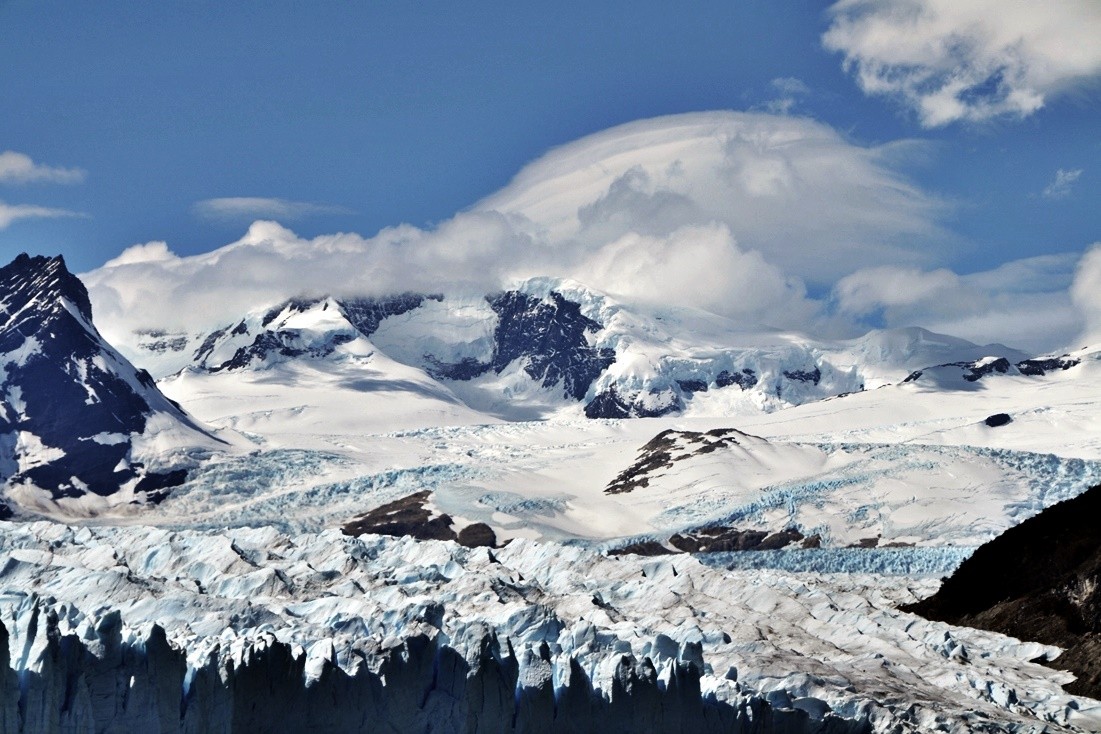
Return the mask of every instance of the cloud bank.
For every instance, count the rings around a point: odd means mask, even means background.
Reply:
[[[156,326],[196,331],[230,323],[245,313],[299,295],[373,296],[404,291],[487,294],[534,275],[570,278],[626,301],[692,307],[723,315],[746,327],[765,325],[829,336],[855,335],[873,324],[927,326],[985,341],[997,339],[1028,348],[1052,348],[1081,329],[1081,316],[1068,294],[1076,262],[1075,256],[1023,260],[989,272],[962,276],[937,267],[951,238],[937,222],[946,207],[899,172],[914,145],[905,141],[874,147],[859,146],[815,121],[761,113],[720,112],[670,116],[621,126],[556,149],[524,168],[506,188],[429,230],[402,224],[368,237],[343,232],[307,239],[272,221],[255,221],[240,240],[205,254],[179,258],[163,241],[136,245],[84,277],[91,293],[98,323],[108,337],[134,329]]]
[[[86,178],[86,172],[78,168],[70,168],[52,167],[36,163],[26,154],[8,150],[0,153],[0,184],[56,183],[61,184],[81,183]]]
[[[193,205],[193,211],[199,217],[210,220],[237,221],[249,221],[257,219],[268,219],[292,221],[315,215],[351,213],[346,208],[336,206],[309,202],[300,202],[277,198],[251,197],[226,197],[202,200]]]
[[[810,283],[827,283],[861,265],[893,263],[920,264],[933,261],[954,238],[937,223],[946,205],[900,174],[900,165],[923,144],[908,140],[869,148],[851,142],[828,126],[809,119],[775,114],[722,112],[688,114],[629,123],[558,148],[524,168],[506,188],[479,203],[474,210],[506,213],[518,229],[560,250],[594,251],[630,232],[662,239],[684,226],[713,223],[725,225],[742,249],[759,252],[765,260]]]
[[[1048,99],[1101,76],[1101,4],[1094,0],[1046,0],[1042,2],[987,0],[840,0],[831,7],[832,24],[822,38],[825,48],[844,54],[844,67],[853,73],[866,94],[895,97],[914,110],[925,127],[936,127],[959,121],[980,122],[1003,116],[1023,118],[1042,108]]]
[[[1096,344],[1101,342],[1101,242],[1093,244],[1079,262],[1074,282],[1070,292],[1074,303],[1083,314],[1085,319],[1085,328],[1079,340],[1084,344]]]
[[[833,289],[830,300],[839,313],[859,319],[873,317],[888,327],[918,325],[981,343],[996,342],[1041,351],[1063,347],[1081,332],[1083,320],[1082,310],[1073,303],[1068,289],[1075,283],[1075,271],[1079,258],[1076,253],[1018,259],[989,271],[960,275],[944,268],[929,270],[891,266],[861,269],[839,280]]]

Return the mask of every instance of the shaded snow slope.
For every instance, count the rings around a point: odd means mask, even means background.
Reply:
[[[930,591],[933,582],[859,576],[726,571],[685,556],[660,559],[607,558],[584,549],[519,541],[493,552],[443,542],[344,537],[335,532],[291,537],[266,529],[213,533],[171,532],[149,528],[79,529],[40,523],[3,526],[0,542],[9,560],[0,571],[0,619],[9,630],[14,668],[32,685],[23,696],[35,716],[61,709],[91,717],[97,698],[82,688],[97,673],[112,676],[142,666],[130,687],[137,702],[185,693],[174,715],[215,729],[247,701],[252,711],[310,699],[307,685],[332,696],[329,707],[288,707],[287,717],[351,716],[351,732],[399,714],[431,718],[434,731],[477,731],[475,720],[512,722],[516,704],[539,708],[518,717],[538,730],[577,729],[557,716],[624,727],[606,709],[630,702],[621,715],[644,707],[657,722],[679,710],[677,725],[693,731],[732,730],[706,723],[704,709],[752,712],[750,731],[808,731],[828,718],[868,723],[871,731],[1089,731],[1101,726],[1101,703],[1063,694],[1058,685],[1070,678],[1028,661],[1056,653],[1051,647],[920,619],[894,608]],[[79,639],[93,655],[79,663],[63,654]],[[72,704],[58,706],[61,681],[69,679]],[[235,703],[220,681],[232,681],[245,700]],[[273,723],[284,731],[301,717]],[[66,670],[83,670],[83,679],[64,675]],[[50,602],[27,593],[32,586]]]
[[[486,422],[487,418],[467,408],[448,389],[420,370],[389,359],[362,335],[364,314],[350,316],[343,303],[323,298],[316,301],[296,301],[250,315],[236,325],[207,336],[197,351],[194,364],[159,382],[165,393],[208,422],[235,428],[272,447],[340,447],[341,437],[415,426]]]

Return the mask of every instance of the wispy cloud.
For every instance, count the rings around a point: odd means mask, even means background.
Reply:
[[[49,183],[66,184],[80,183],[86,178],[86,172],[78,168],[67,168],[48,166],[34,162],[31,157],[25,154],[9,150],[0,153],[0,183],[5,184]]]
[[[882,323],[889,327],[917,325],[983,343],[995,341],[1038,351],[1064,346],[1080,332],[1084,310],[1073,303],[1070,292],[1079,258],[1077,252],[1013,260],[992,270],[962,275],[944,268],[928,271],[920,269],[883,266],[858,270],[834,284],[831,300],[840,313],[859,318],[878,314]]]
[[[865,94],[893,96],[916,111],[923,126],[936,127],[959,121],[979,122],[1003,116],[1025,117],[1038,111],[1050,97],[1096,79],[1101,72],[1101,4],[1094,0],[1047,0],[1043,2],[1006,2],[1002,0],[840,0],[831,7],[832,24],[822,38],[825,48],[843,53],[845,69],[853,72]]]
[[[800,79],[793,77],[780,77],[770,80],[770,88],[779,96],[764,103],[760,108],[770,113],[787,115],[798,104],[799,100],[810,93],[809,87]]]
[[[1056,171],[1055,179],[1042,191],[1042,197],[1050,199],[1059,199],[1067,197],[1071,192],[1074,185],[1083,173],[1083,169],[1074,169],[1070,170],[1061,168]]]
[[[250,197],[223,197],[203,200],[195,203],[193,209],[195,214],[205,219],[212,220],[232,221],[263,219],[290,221],[318,215],[335,214],[350,214],[354,212],[344,207],[318,203],[293,201],[280,198]]]
[[[0,230],[6,229],[15,221],[23,219],[58,218],[67,217],[85,217],[86,215],[79,212],[64,209],[22,204],[10,205],[0,200]]]

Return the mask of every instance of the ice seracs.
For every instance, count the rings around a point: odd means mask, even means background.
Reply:
[[[610,558],[581,547],[518,541],[496,550],[463,548],[453,543],[327,533],[287,536],[266,528],[203,532],[140,528],[67,528],[47,523],[3,524],[0,547],[10,560],[0,570],[4,594],[0,617],[9,634],[10,665],[24,683],[24,721],[102,727],[110,721],[148,729],[163,716],[167,730],[372,731],[382,723],[403,731],[432,723],[433,731],[630,731],[643,723],[665,731],[920,731],[1081,732],[1101,727],[1099,702],[1066,694],[1058,686],[1070,678],[1030,661],[1057,652],[1049,646],[927,621],[896,609],[935,588],[935,579],[726,570],[687,556]],[[13,700],[11,689],[0,689],[0,702]]]

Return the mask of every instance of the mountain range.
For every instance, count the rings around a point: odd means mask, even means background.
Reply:
[[[705,730],[878,731],[975,730],[991,722],[991,731],[1089,731],[1101,726],[1101,704],[1059,687],[1070,680],[1030,661],[1059,665],[1055,647],[922,620],[899,607],[925,597],[980,545],[1101,481],[1101,351],[1090,347],[1040,356],[911,328],[875,331],[854,340],[820,340],[695,310],[626,302],[573,281],[535,277],[489,294],[306,295],[253,309],[221,324],[158,326],[96,328],[89,292],[59,258],[21,256],[0,270],[0,470],[4,483],[3,637],[17,685],[0,675],[0,723],[15,714],[20,726],[143,727],[157,719],[162,730],[280,728],[251,706],[259,691],[280,689],[299,708],[279,716],[318,730],[356,730],[311,697],[342,701],[341,716],[383,717],[399,728],[432,719],[453,732],[507,720],[516,731],[616,721],[644,705],[663,729]],[[139,668],[150,684],[129,701],[103,693]]]

